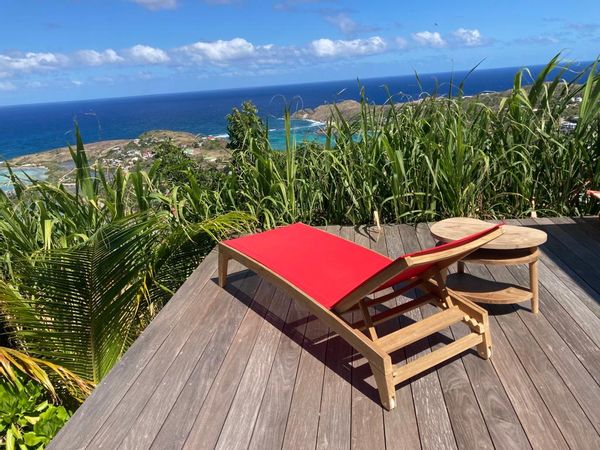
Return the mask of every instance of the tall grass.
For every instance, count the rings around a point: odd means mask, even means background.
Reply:
[[[600,185],[600,80],[595,63],[568,83],[563,78],[569,66],[562,66],[557,55],[534,80],[526,68],[515,75],[512,91],[497,107],[490,107],[477,99],[465,98],[460,94],[456,96],[425,96],[418,102],[395,104],[391,95],[386,109],[376,107],[362,94],[360,117],[348,121],[335,106],[332,120],[326,126],[326,144],[292,142],[289,127],[289,111],[286,111],[286,148],[283,153],[272,150],[266,138],[249,138],[242,149],[235,150],[231,173],[221,194],[227,207],[250,211],[266,226],[302,220],[311,223],[367,223],[376,209],[387,222],[433,220],[450,216],[468,216],[489,218],[529,216],[534,204],[538,215],[577,215],[591,212],[596,206],[583,197],[586,188]],[[566,133],[560,130],[560,118],[577,97],[583,97],[579,107],[579,121],[575,132]]]

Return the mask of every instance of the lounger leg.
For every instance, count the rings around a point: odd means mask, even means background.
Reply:
[[[381,403],[384,408],[389,411],[396,407],[396,400],[395,385],[393,379],[393,374],[391,364],[389,370],[385,373],[381,371],[372,364],[369,364],[373,373],[379,394]]]
[[[218,257],[218,266],[219,286],[225,288],[227,280],[228,264],[229,258],[226,254],[220,251]]]
[[[489,359],[492,354],[492,343],[489,322],[486,316],[484,323],[484,332],[482,335],[483,340],[477,347],[477,351],[480,356],[484,359]]]

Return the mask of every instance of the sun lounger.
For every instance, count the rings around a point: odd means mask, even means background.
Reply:
[[[315,228],[300,223],[219,243],[219,283],[223,288],[226,284],[228,261],[234,259],[281,288],[344,339],[368,361],[378,388],[382,405],[389,410],[395,408],[395,387],[400,383],[472,347],[476,347],[480,356],[487,359],[492,353],[487,311],[445,287],[445,278],[447,267],[503,233],[499,225],[448,244],[405,255],[393,260],[373,251]],[[410,344],[440,331],[458,322],[464,322],[471,330],[470,334],[404,365],[393,365],[390,354]],[[424,319],[385,335],[379,335],[377,326],[427,303],[437,306],[441,311]],[[424,295],[389,309],[379,307],[379,312],[372,311],[376,306],[417,287],[424,291]],[[358,310],[363,320],[352,322],[348,312]],[[395,291],[374,297],[370,295],[394,286]]]

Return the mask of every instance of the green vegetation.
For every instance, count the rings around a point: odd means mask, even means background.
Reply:
[[[336,113],[326,128],[326,145],[287,142],[284,153],[271,152],[268,141],[247,127],[243,146],[233,151],[231,175],[221,195],[231,208],[248,211],[267,226],[301,220],[310,223],[368,223],[376,209],[387,222],[435,220],[450,216],[469,216],[487,218],[528,216],[534,207],[539,215],[577,215],[591,212],[596,206],[584,197],[585,188],[600,185],[600,79],[595,65],[568,84],[561,79],[568,67],[560,68],[557,55],[527,90],[522,80],[529,75],[527,69],[516,74],[512,91],[494,109],[472,98],[429,96],[417,102],[387,108],[375,107],[363,96],[359,118],[351,121]],[[560,131],[560,118],[576,97],[583,97],[578,106],[578,124],[573,132]],[[549,73],[556,68],[557,72],[552,80],[544,81]],[[582,84],[586,73],[592,72],[591,76]]]
[[[251,140],[264,140],[268,139],[268,129],[259,117],[257,108],[249,100],[243,103],[241,111],[234,107],[232,111],[227,117],[228,124],[227,129],[229,137],[229,141],[228,148],[236,150],[244,148],[248,145]]]
[[[89,386],[100,381],[219,239],[231,233],[248,230],[254,222],[250,215],[234,212],[218,215],[216,211],[223,210],[214,194],[200,185],[191,171],[183,181],[161,167],[161,159],[148,171],[137,169],[128,173],[120,169],[110,173],[99,166],[89,167],[81,138],[77,131],[77,147],[71,150],[76,172],[74,185],[66,186],[31,180],[27,185],[12,174],[12,194],[0,193],[0,329],[4,330],[0,359],[0,383],[6,395],[25,399],[5,404],[7,428],[6,444],[13,441],[26,446],[44,444],[44,433],[55,432],[66,417],[60,403],[75,406],[89,391]],[[20,417],[31,417],[34,409],[41,417],[31,431]],[[48,406],[41,408],[38,388],[46,392]]]
[[[449,216],[516,217],[529,215],[535,205],[538,215],[583,214],[599,207],[583,197],[586,188],[600,185],[600,79],[595,66],[569,84],[561,80],[565,67],[549,82],[543,81],[559,64],[557,56],[527,90],[522,86],[527,70],[516,74],[513,90],[494,107],[472,98],[429,96],[418,102],[381,108],[370,104],[363,94],[359,117],[349,120],[338,111],[326,127],[326,144],[293,142],[288,111],[284,112],[287,135],[285,152],[273,151],[269,143],[267,128],[250,102],[228,115],[231,155],[224,168],[197,163],[179,147],[168,142],[157,143],[151,168],[105,170],[98,161],[90,166],[78,131],[76,148],[70,150],[74,165],[74,184],[65,185],[31,180],[27,185],[12,173],[12,194],[0,193],[0,332],[0,440],[1,444],[26,447],[44,446],[94,384],[101,380],[217,241],[228,234],[293,222],[355,224],[370,222],[376,209],[384,222],[434,220]],[[560,119],[579,96],[577,128],[570,132],[560,131]]]
[[[0,445],[9,450],[20,448],[44,448],[72,415],[64,406],[56,406],[49,401],[47,394],[40,385],[31,380],[26,381],[18,380],[14,383],[9,383],[5,380],[0,379]]]

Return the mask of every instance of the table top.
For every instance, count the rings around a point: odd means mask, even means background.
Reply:
[[[546,242],[547,236],[545,232],[533,228],[510,225],[503,225],[503,234],[482,247],[483,249],[506,250],[510,250],[536,247]],[[491,223],[476,219],[459,217],[447,219],[438,222],[431,226],[431,233],[434,238],[442,242],[451,242],[474,233],[485,230],[491,226]]]

